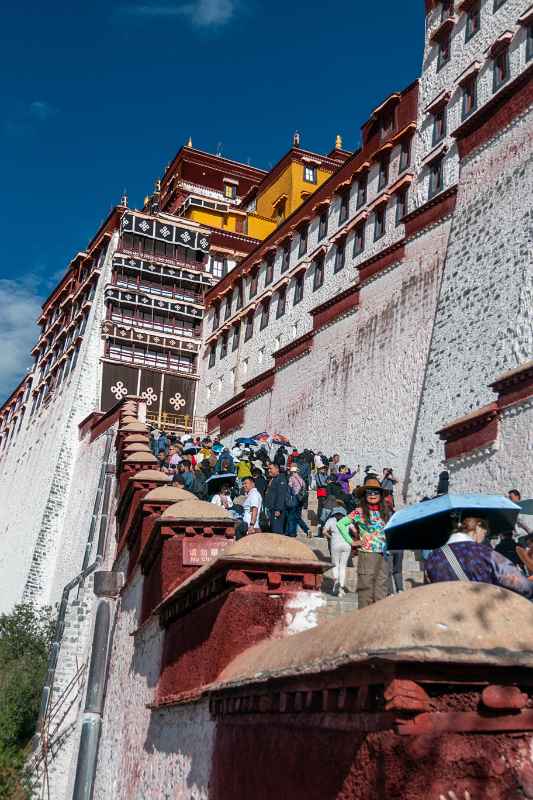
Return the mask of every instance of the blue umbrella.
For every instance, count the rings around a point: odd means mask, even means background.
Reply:
[[[257,446],[258,444],[257,440],[251,437],[241,437],[236,440],[236,444],[240,446],[240,445],[251,446]]]
[[[533,515],[533,499],[520,500],[517,505],[520,507],[521,511],[520,513],[527,515]]]
[[[447,540],[451,532],[453,517],[478,516],[487,520],[491,534],[497,534],[513,528],[521,508],[504,496],[496,495],[470,494],[444,494],[432,499],[398,510],[390,519],[385,528],[388,548],[392,550],[413,549],[432,549],[443,545]]]

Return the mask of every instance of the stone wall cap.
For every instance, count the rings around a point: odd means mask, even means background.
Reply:
[[[489,584],[465,582],[443,582],[416,588],[391,596],[368,607],[345,614],[332,621],[283,640],[266,641],[247,650],[228,665],[213,688],[218,689],[245,683],[255,683],[304,673],[313,674],[330,671],[351,663],[375,661],[462,664],[524,667],[533,668],[532,623],[531,602],[515,593]]]
[[[132,422],[120,427],[118,432],[125,433],[134,433],[141,432],[148,433],[148,428],[146,424],[136,421],[137,422]]]
[[[229,545],[224,549],[223,558],[232,557],[249,560],[293,562],[307,562],[320,561],[310,547],[294,538],[270,533],[261,533],[245,537]]]
[[[175,503],[184,501],[192,497],[191,493],[181,488],[174,486],[160,486],[149,491],[144,497],[142,503],[153,502]]]
[[[227,511],[221,507],[209,502],[201,501],[189,493],[189,499],[180,501],[180,502],[168,507],[162,514],[162,519],[173,518],[180,521],[184,520],[212,522],[215,521],[230,522],[234,521],[232,515]]]
[[[145,452],[137,451],[132,453],[125,459],[124,463],[158,463],[157,458],[150,452]]]
[[[140,452],[138,453],[146,452],[151,453],[150,446],[149,448],[148,444],[136,441],[131,443],[127,444],[124,449],[124,453],[129,453]]]
[[[126,435],[124,439],[124,444],[126,445],[132,443],[149,443],[150,440],[148,435],[140,432],[136,434],[134,433]]]
[[[129,481],[144,481],[151,482],[166,483],[171,481],[171,477],[168,475],[158,470],[154,469],[146,469],[138,472],[134,475],[129,478]]]
[[[139,421],[137,417],[131,414],[128,414],[121,416],[120,421],[121,421],[121,425],[125,425],[138,422]]]

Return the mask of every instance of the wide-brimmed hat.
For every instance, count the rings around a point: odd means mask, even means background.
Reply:
[[[371,476],[366,476],[363,485],[356,487],[356,493],[360,498],[364,495],[366,491],[370,490],[374,490],[380,493],[383,493],[383,488],[378,478]]]

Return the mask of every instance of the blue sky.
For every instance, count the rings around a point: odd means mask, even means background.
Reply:
[[[132,205],[138,205],[189,134],[198,148],[214,152],[220,143],[224,155],[265,168],[275,163],[289,146],[294,129],[301,132],[303,147],[327,153],[333,146],[336,132],[342,133],[347,149],[358,146],[360,125],[387,94],[405,86],[418,76],[422,57],[424,1],[367,3],[339,0],[330,6],[321,2],[234,0],[117,0],[112,4],[98,0],[82,4],[28,0],[24,3],[3,4],[0,67],[2,75],[0,125],[1,217],[5,232],[0,270],[0,400],[7,395],[30,362],[28,354],[36,333],[32,320],[74,253],[83,248],[125,187]]]

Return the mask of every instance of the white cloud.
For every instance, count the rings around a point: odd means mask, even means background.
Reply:
[[[30,131],[39,127],[50,119],[57,113],[57,109],[45,100],[35,100],[25,104],[20,104],[9,113],[4,124],[4,128],[5,132],[12,135],[16,135]]]
[[[35,100],[30,103],[28,110],[29,117],[41,121],[45,121],[55,114],[55,110],[48,102],[41,100]]]
[[[229,22],[236,12],[236,0],[194,0],[191,2],[182,4],[170,3],[146,4],[123,7],[122,12],[132,16],[153,17],[185,17],[195,26],[205,28],[219,27]]]
[[[39,331],[36,320],[40,314],[42,299],[36,291],[31,278],[28,282],[19,282],[7,279],[0,279],[0,340],[2,344],[0,351],[0,403],[9,396],[32,363],[30,351],[36,342]]]

